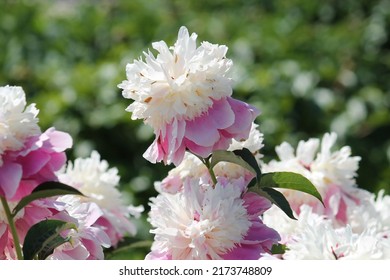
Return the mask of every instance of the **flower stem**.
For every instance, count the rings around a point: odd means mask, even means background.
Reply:
[[[217,179],[212,167],[210,165],[210,160],[209,162],[210,157],[207,158],[203,160],[205,161],[203,161],[206,166],[208,170],[214,186],[217,184]]]
[[[14,245],[17,257],[20,260],[24,259],[23,258],[22,252],[19,239],[14,221],[8,204],[5,198],[6,197],[4,197],[0,195],[0,198],[6,215],[11,232],[11,233],[13,237]]]

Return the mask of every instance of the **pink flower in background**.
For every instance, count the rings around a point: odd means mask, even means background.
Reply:
[[[231,80],[227,75],[233,62],[226,58],[227,47],[204,42],[197,48],[196,43],[197,34],[190,35],[185,27],[180,27],[178,38],[174,46],[169,48],[164,41],[153,43],[153,48],[160,52],[155,58],[152,53],[144,53],[146,61],[136,60],[131,64],[127,64],[126,69],[127,79],[118,86],[123,90],[123,97],[135,100],[126,110],[132,112],[132,119],[143,119],[145,123],[153,127],[156,137],[153,143],[144,154],[144,157],[153,163],[162,161],[167,164],[173,163],[177,165],[181,162],[187,149],[194,153],[206,158],[213,150],[227,148],[233,139],[239,140],[248,138],[253,120],[258,116],[259,112],[255,107],[234,99],[230,97],[232,93]]]
[[[207,182],[203,182],[199,179],[189,179],[185,181],[182,191],[172,194],[164,192],[152,199],[151,208],[149,215],[149,220],[154,229],[150,231],[156,235],[150,252],[145,259],[258,259],[265,252],[269,252],[271,248],[280,238],[277,232],[263,224],[259,216],[272,205],[269,201],[252,193],[245,193],[245,184],[241,178],[230,182],[225,178],[221,178],[214,187]]]

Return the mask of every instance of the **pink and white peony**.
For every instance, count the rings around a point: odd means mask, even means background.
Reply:
[[[145,62],[140,59],[126,66],[127,79],[117,86],[123,90],[123,96],[134,101],[126,110],[132,113],[132,119],[141,119],[153,128],[156,136],[153,143],[144,154],[144,157],[153,163],[162,161],[167,164],[173,163],[177,165],[181,162],[187,149],[194,153],[206,158],[213,150],[227,148],[233,138],[239,140],[247,138],[253,121],[260,112],[254,107],[230,97],[232,93],[231,80],[228,75],[232,61],[226,58],[227,47],[204,42],[197,48],[196,43],[197,35],[194,33],[190,36],[186,27],[180,27],[178,38],[174,46],[169,48],[164,41],[152,43],[153,48],[159,52],[156,58],[151,52],[145,53]]]
[[[156,235],[151,251],[145,259],[258,259],[262,253],[269,252],[271,248],[279,239],[279,234],[274,230],[264,225],[259,216],[272,205],[269,201],[253,193],[246,193],[243,179],[229,181],[225,178],[219,180],[215,186],[202,180],[190,178],[184,181],[183,190],[174,194],[164,192],[151,199],[151,210],[149,214],[149,220],[154,229],[150,231]]]

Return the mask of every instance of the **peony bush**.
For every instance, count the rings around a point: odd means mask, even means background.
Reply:
[[[325,134],[322,139],[301,140],[295,150],[289,143],[283,143],[275,149],[279,158],[264,163],[262,151],[264,137],[255,121],[261,111],[251,105],[232,97],[233,91],[230,73],[234,63],[227,56],[227,46],[203,42],[197,45],[197,36],[181,26],[176,43],[170,47],[163,41],[153,43],[152,47],[158,53],[144,52],[144,57],[127,64],[125,80],[118,85],[124,98],[132,100],[127,109],[133,120],[141,120],[154,130],[155,140],[144,153],[144,158],[154,164],[171,164],[172,168],[164,178],[154,184],[159,195],[150,198],[148,219],[154,239],[146,260],[276,259],[390,259],[390,198],[381,191],[377,196],[356,186],[356,178],[360,157],[352,155],[351,149],[347,146],[337,150],[333,148],[338,136],[333,132]],[[112,167],[94,150],[89,157],[67,162],[65,151],[73,146],[71,135],[51,127],[43,133],[39,127],[38,110],[35,104],[27,104],[23,88],[16,86],[2,86],[0,90],[0,247],[0,259],[104,259],[108,248],[118,248],[125,237],[135,235],[137,231],[136,221],[144,211],[144,206],[127,205],[118,187],[120,179],[117,168]]]

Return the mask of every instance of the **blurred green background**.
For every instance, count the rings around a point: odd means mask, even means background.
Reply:
[[[162,164],[152,165],[141,156],[154,139],[151,130],[140,122],[131,120],[125,109],[131,102],[123,98],[117,84],[125,79],[125,65],[140,57],[153,41],[165,40],[170,46],[174,43],[180,26],[186,25],[190,32],[198,33],[198,42],[208,41],[229,46],[228,56],[234,63],[235,97],[254,105],[262,110],[262,115],[256,120],[265,136],[265,160],[275,157],[274,147],[284,140],[296,145],[299,140],[322,136],[325,132],[334,131],[339,134],[338,145],[350,145],[354,154],[362,157],[357,180],[359,186],[374,192],[383,189],[390,193],[390,39],[390,0],[365,0],[323,1],[301,0],[247,0],[181,1],[177,0],[45,1],[0,0],[0,85],[18,85],[24,87],[29,103],[35,102],[40,110],[40,124],[43,129],[53,126],[71,134],[74,140],[74,148],[68,152],[69,159],[88,155],[95,148],[110,165],[119,169],[124,196],[135,205],[143,204],[147,208],[148,199],[155,194],[152,182],[162,179],[171,167]],[[107,257],[124,259],[143,258],[148,249],[149,242],[146,247],[141,244]],[[139,222],[139,234],[134,238],[126,239],[122,246],[141,240],[152,240],[145,214]]]

